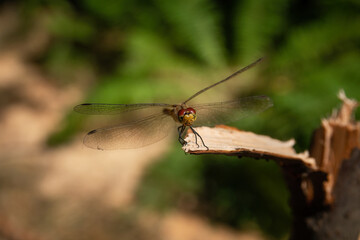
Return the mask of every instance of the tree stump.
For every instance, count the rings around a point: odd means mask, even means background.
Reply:
[[[249,157],[275,160],[281,167],[290,192],[290,205],[293,215],[293,225],[290,239],[294,240],[313,239],[320,240],[339,239],[360,240],[360,123],[354,120],[354,110],[359,106],[358,102],[347,98],[342,90],[338,95],[343,104],[339,110],[334,110],[331,117],[322,120],[321,125],[314,133],[309,151],[298,153],[293,149],[296,140],[282,141],[266,136],[239,130],[235,128],[221,125],[214,128],[200,127],[195,130],[201,135],[209,150],[202,146],[198,147],[195,141],[195,137],[192,132],[188,132],[185,140],[189,143],[183,147],[185,152],[192,154],[221,154],[241,157],[245,156]]]

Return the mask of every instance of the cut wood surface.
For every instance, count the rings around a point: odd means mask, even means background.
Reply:
[[[246,156],[250,157],[275,160],[282,165],[291,165],[296,166],[306,171],[306,169],[311,169],[316,170],[315,159],[309,157],[308,152],[296,153],[293,147],[295,143],[294,138],[287,141],[282,141],[263,135],[261,135],[246,131],[242,131],[235,128],[222,125],[219,125],[214,128],[204,127],[195,128],[202,138],[209,149],[208,151],[202,144],[198,138],[199,147],[195,142],[195,136],[192,132],[188,132],[187,136],[184,140],[188,142],[183,148],[185,152],[193,154],[218,154],[242,156]]]

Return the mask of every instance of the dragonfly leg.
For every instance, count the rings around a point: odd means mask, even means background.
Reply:
[[[202,138],[198,133],[199,132],[196,132],[194,128],[191,126],[190,127],[191,129],[195,135],[195,138],[197,146],[199,147],[199,145],[197,143],[197,135],[199,137],[203,145],[203,146],[207,148],[208,151],[209,149],[205,144]]]
[[[193,128],[190,126],[190,127],[192,130],[195,136],[195,142],[198,148],[200,147],[197,141],[197,134],[198,136],[197,132],[195,132]]]
[[[187,126],[181,125],[183,126],[179,126],[178,129],[179,136],[178,137],[178,141],[179,141],[181,145],[186,145],[187,143],[182,137],[182,135],[186,127]]]

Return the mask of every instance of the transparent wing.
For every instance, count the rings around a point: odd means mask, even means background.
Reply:
[[[88,147],[96,149],[105,150],[117,149],[138,148],[157,142],[166,137],[175,126],[175,122],[170,115],[162,114],[154,114],[140,120],[126,123],[111,127],[97,129],[89,132],[84,139],[84,144]]]
[[[162,103],[151,103],[129,104],[113,104],[91,103],[83,103],[85,104],[81,104],[74,107],[74,111],[75,111],[82,114],[99,115],[107,115],[118,114],[131,111],[150,108],[153,109],[159,108],[170,107],[174,106],[174,105]]]
[[[201,104],[196,104],[191,106],[197,111],[197,118],[194,124],[196,126],[200,126],[204,125],[211,126],[218,124],[223,124],[236,121],[244,117],[261,112],[273,106],[272,100],[266,96],[253,96],[251,97],[246,97],[242,98],[232,101],[211,103]]]

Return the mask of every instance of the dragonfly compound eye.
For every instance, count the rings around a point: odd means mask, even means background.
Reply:
[[[186,110],[190,113],[194,115],[196,115],[196,113],[195,109],[191,108],[187,108]]]
[[[181,109],[178,113],[178,118],[181,123],[186,126],[191,126],[194,122],[196,119],[196,111],[192,108],[188,108],[186,109]]]

